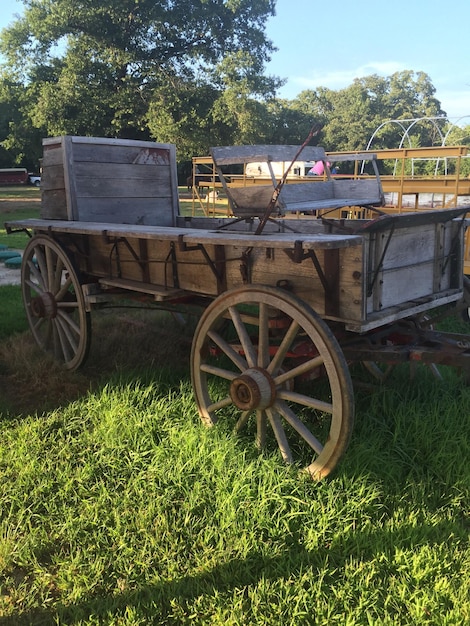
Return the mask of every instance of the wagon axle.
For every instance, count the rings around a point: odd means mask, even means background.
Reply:
[[[276,396],[276,386],[273,379],[265,369],[255,367],[247,370],[240,376],[233,380],[230,387],[230,395],[235,405],[242,410],[246,410],[265,409],[273,404]]]
[[[54,296],[51,292],[46,292],[31,299],[30,304],[30,309],[31,313],[34,317],[41,318],[52,319],[56,317],[57,313],[57,305],[56,300]]]

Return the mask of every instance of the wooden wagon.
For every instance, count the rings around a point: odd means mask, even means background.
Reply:
[[[274,189],[239,190],[231,198],[234,218],[183,217],[179,215],[175,149],[172,145],[133,141],[72,137],[62,137],[44,140],[41,218],[6,223],[7,231],[25,230],[32,236],[24,252],[22,268],[22,293],[30,328],[39,346],[55,355],[69,369],[79,368],[87,356],[91,333],[90,312],[99,307],[115,305],[136,295],[166,310],[184,311],[187,305],[199,308],[200,318],[192,340],[191,361],[192,383],[200,416],[209,425],[221,418],[233,420],[236,432],[245,427],[255,430],[257,444],[262,447],[271,429],[285,462],[303,465],[316,480],[333,470],[348,444],[353,425],[354,399],[349,365],[361,361],[377,376],[384,376],[383,366],[405,361],[458,366],[468,374],[470,359],[470,336],[439,333],[431,329],[433,311],[468,307],[468,291],[463,274],[463,241],[468,207],[424,213],[378,217],[370,221],[317,219],[318,207],[379,205],[382,197],[379,178],[372,189],[356,181],[337,192],[328,179],[282,195],[260,233],[260,213]],[[281,150],[286,161],[298,149],[294,147],[247,146],[212,150],[222,178],[225,163],[236,160],[271,160]],[[323,159],[324,151],[315,147],[315,156]]]

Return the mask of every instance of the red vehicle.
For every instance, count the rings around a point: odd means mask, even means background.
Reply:
[[[24,184],[28,183],[29,178],[28,176],[28,172],[26,168],[2,168],[0,171],[0,185],[11,185]]]

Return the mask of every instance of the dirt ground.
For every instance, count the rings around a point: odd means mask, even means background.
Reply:
[[[4,263],[0,263],[0,286],[5,285],[19,285],[21,281],[21,269],[10,269],[5,267]],[[18,252],[22,252],[18,250]]]

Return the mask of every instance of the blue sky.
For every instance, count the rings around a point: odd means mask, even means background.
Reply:
[[[267,34],[278,49],[268,66],[268,73],[288,80],[278,95],[291,99],[305,89],[314,89],[321,86],[336,90],[349,86],[355,78],[375,74],[385,77],[402,70],[422,71],[428,74],[436,90],[435,95],[452,122],[469,115],[465,123],[470,123],[470,53],[468,48],[470,17],[470,0],[460,0],[447,3],[442,0],[395,0],[380,2],[359,0],[331,3],[309,0],[277,0],[276,16],[267,21]],[[15,0],[3,0],[0,15],[0,29],[12,22],[15,13],[23,13],[23,4]]]
[[[448,3],[442,0],[394,0],[379,2],[359,0],[332,3],[309,0],[277,0],[276,16],[268,22],[267,33],[278,49],[268,67],[269,73],[289,79],[279,95],[291,99],[304,89],[313,89],[322,86],[335,90],[347,87],[355,78],[375,74],[385,77],[402,70],[422,71],[428,74],[436,90],[435,95],[451,119],[470,115],[470,57],[469,46],[470,0],[456,0]]]

